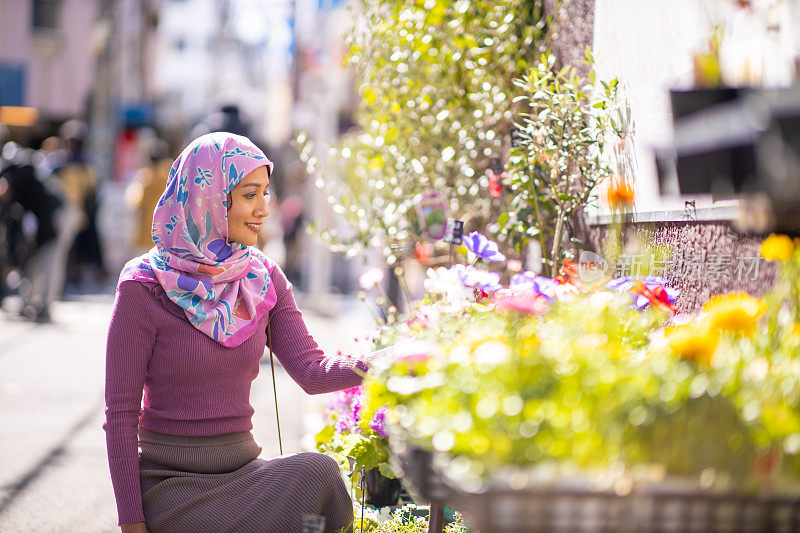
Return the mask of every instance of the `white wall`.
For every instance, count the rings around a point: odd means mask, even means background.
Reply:
[[[635,139],[638,162],[636,212],[683,209],[685,201],[659,198],[652,147],[669,143],[672,133],[668,88],[690,88],[693,82],[692,67],[692,53],[705,47],[714,24],[723,23],[727,31],[723,44],[723,67],[731,83],[757,81],[769,85],[784,85],[792,78],[791,58],[800,48],[800,23],[797,3],[756,0],[757,10],[747,13],[735,7],[735,2],[716,0],[595,0],[594,51],[599,78],[606,79],[617,77],[625,88],[630,101],[635,125]],[[780,34],[768,34],[764,27],[777,20],[782,25]],[[747,80],[741,68],[745,62],[749,63],[749,71],[759,78]],[[711,206],[710,198],[698,199],[697,207]],[[765,4],[784,4],[773,10],[761,9]]]

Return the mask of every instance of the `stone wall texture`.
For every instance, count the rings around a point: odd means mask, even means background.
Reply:
[[[559,10],[556,0],[546,0],[545,4],[548,12],[554,15],[554,31],[552,47],[558,66],[573,65],[581,76],[587,76],[590,66],[580,62],[585,59],[584,53],[586,46],[592,46],[593,41],[595,0],[561,0],[561,5]]]
[[[630,236],[631,232],[642,242],[649,243],[655,247],[666,247],[672,252],[662,271],[670,285],[682,291],[677,303],[680,311],[691,312],[699,309],[706,300],[713,295],[735,291],[744,291],[755,296],[761,296],[773,286],[776,275],[776,265],[760,259],[760,246],[763,236],[741,235],[728,222],[661,222],[632,224],[625,228],[625,234]],[[588,248],[600,251],[606,235],[610,230],[608,226],[592,226],[589,230]]]

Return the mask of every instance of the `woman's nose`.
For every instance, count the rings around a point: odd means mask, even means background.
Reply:
[[[262,200],[258,205],[255,214],[265,217],[269,215],[269,198],[266,196],[261,196]]]

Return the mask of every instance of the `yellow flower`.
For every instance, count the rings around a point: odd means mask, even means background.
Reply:
[[[755,331],[759,319],[766,309],[766,304],[761,300],[743,292],[739,292],[711,297],[704,305],[702,311],[706,313],[709,324],[712,330],[721,330],[746,335],[752,335]]]
[[[760,250],[761,256],[768,261],[782,260],[784,261],[790,258],[795,248],[795,244],[791,238],[785,235],[772,234],[762,242]]]
[[[680,325],[668,326],[665,331],[665,337],[670,350],[675,354],[687,359],[709,364],[717,348],[718,342],[718,336],[707,321],[703,321]]]
[[[520,328],[517,333],[517,340],[521,342],[521,355],[527,355],[534,352],[541,344],[541,342],[537,335],[535,325],[532,323],[528,323]]]

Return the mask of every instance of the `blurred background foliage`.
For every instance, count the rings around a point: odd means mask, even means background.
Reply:
[[[329,228],[317,228],[333,249],[353,256],[362,254],[365,248],[380,248],[390,266],[410,252],[421,229],[414,206],[422,192],[434,189],[448,199],[450,214],[465,221],[465,232],[495,221],[500,210],[494,208],[486,174],[492,159],[504,160],[510,146],[514,117],[520,105],[513,98],[520,93],[513,80],[525,76],[548,46],[548,28],[552,21],[541,0],[458,1],[440,0],[360,0],[355,10],[355,27],[348,41],[347,63],[355,69],[361,100],[357,115],[357,128],[331,150],[332,172],[342,180],[324,179],[334,210],[346,219],[352,232],[341,233]],[[301,135],[300,140],[308,167],[313,171],[317,163],[311,144]]]

